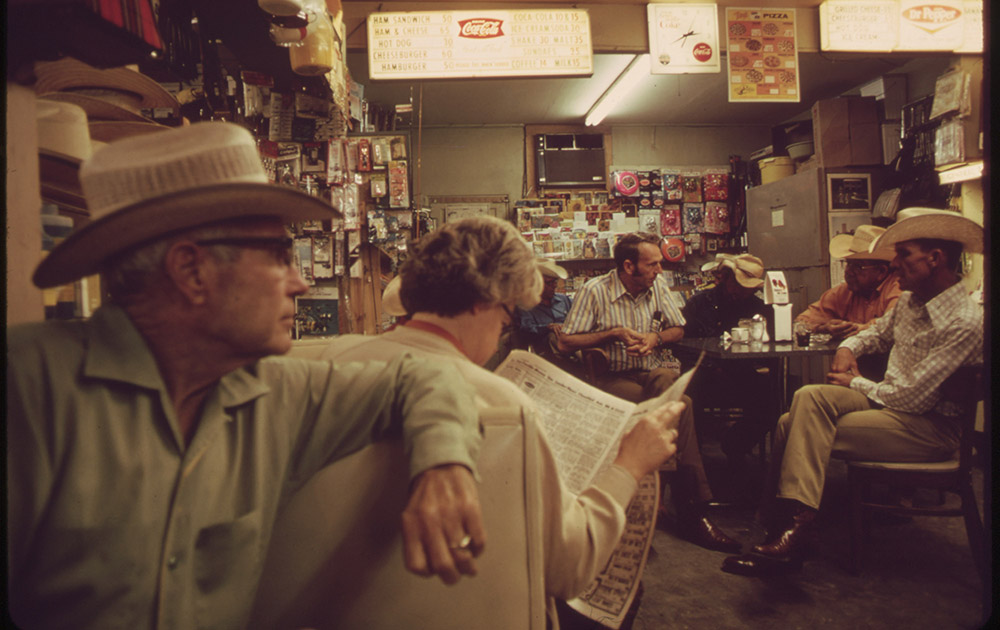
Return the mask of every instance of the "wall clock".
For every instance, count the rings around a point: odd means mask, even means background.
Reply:
[[[647,7],[652,74],[716,73],[721,72],[718,27],[718,7],[715,3],[685,4],[651,3]]]

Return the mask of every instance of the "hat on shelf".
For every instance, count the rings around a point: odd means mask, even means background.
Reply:
[[[550,259],[544,258],[536,259],[539,272],[544,276],[553,277],[565,280],[568,276],[567,270]]]
[[[256,216],[275,217],[287,222],[336,218],[340,212],[324,200],[292,188],[269,183],[251,132],[235,124],[220,122],[201,122],[156,133],[127,138],[108,145],[97,152],[80,166],[80,181],[92,220],[55,247],[36,269],[32,280],[41,288],[57,286],[97,272],[105,260],[128,249],[173,232],[224,220]]]
[[[152,79],[142,74],[133,65],[107,69],[99,69],[69,57],[53,62],[37,62],[35,68],[37,79],[35,88],[40,100],[71,103],[83,108],[91,124],[91,137],[103,142],[110,142],[121,138],[170,128],[143,115],[142,109],[165,108],[177,113],[180,106],[176,98]]]
[[[837,235],[832,238],[829,245],[829,252],[832,258],[851,260],[875,260],[889,262],[893,260],[895,254],[892,248],[887,248],[880,245],[877,250],[871,248],[886,229],[872,225],[861,225],[854,230],[853,234],[847,233]]]
[[[897,243],[915,239],[935,239],[960,242],[965,252],[972,253],[983,253],[983,227],[955,211],[921,207],[910,207],[899,211],[896,216],[896,222],[881,235],[875,245],[881,248],[891,248]]]
[[[402,304],[400,296],[401,280],[401,276],[396,275],[388,284],[384,290],[382,296],[382,307],[384,312],[393,317],[401,317],[407,314],[405,309]]]
[[[760,258],[749,254],[741,254],[737,255],[718,253],[715,260],[702,265],[702,271],[714,271],[724,267],[731,269],[736,280],[741,286],[748,288],[758,288],[763,285],[764,266]]]
[[[91,140],[103,143],[109,143],[123,138],[166,131],[173,128],[161,124],[148,122],[116,121],[91,121],[89,127]]]
[[[142,74],[133,65],[107,69],[98,69],[71,57],[66,57],[57,61],[35,63],[36,78],[35,91],[42,98],[74,103],[86,110],[90,120],[119,120],[139,122],[154,122],[141,114],[141,109],[168,108],[175,112],[179,110],[178,100],[154,80]]]
[[[84,160],[90,157],[93,151],[85,111],[76,104],[38,101],[36,105],[36,113],[38,140],[38,151],[41,156],[60,159],[78,166]]]

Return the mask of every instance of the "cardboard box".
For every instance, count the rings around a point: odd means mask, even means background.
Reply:
[[[850,96],[817,101],[812,108],[812,114],[815,154],[822,168],[882,164],[881,138],[875,97],[860,97]]]

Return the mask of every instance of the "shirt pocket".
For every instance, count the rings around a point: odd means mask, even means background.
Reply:
[[[206,599],[202,602],[212,608],[218,606],[222,611],[242,600],[252,597],[263,559],[261,523],[261,510],[245,514],[230,522],[214,524],[201,529],[196,537],[194,576],[199,591]]]

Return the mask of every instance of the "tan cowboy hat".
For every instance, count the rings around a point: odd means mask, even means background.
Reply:
[[[896,222],[884,231],[874,246],[880,248],[892,248],[896,243],[922,238],[952,241],[961,243],[965,252],[972,253],[983,253],[983,228],[975,222],[953,211],[919,207],[912,207],[898,211]]]
[[[407,314],[405,307],[403,307],[400,296],[401,280],[401,276],[396,275],[388,284],[384,290],[382,296],[382,307],[384,312],[393,317],[401,317]]]
[[[564,280],[568,278],[568,273],[566,269],[559,265],[553,260],[545,258],[541,258],[537,260],[538,271],[544,276],[559,278]]]
[[[180,109],[177,99],[152,79],[142,74],[133,65],[107,69],[98,69],[73,58],[67,57],[57,61],[36,63],[35,72],[37,79],[35,86],[36,93],[46,98],[74,103],[82,107],[92,120],[118,120],[152,122],[141,114],[141,109],[168,108],[175,112]]]
[[[856,228],[853,234],[838,234],[831,239],[829,246],[829,252],[832,258],[851,260],[876,260],[891,262],[896,255],[891,248],[880,247],[876,250],[871,250],[872,246],[885,231],[885,228],[869,225],[863,225]]]
[[[702,271],[714,271],[724,267],[731,269],[737,282],[747,288],[758,288],[764,284],[764,267],[761,259],[750,254],[743,254],[735,255],[720,253],[716,255],[716,260],[706,263],[701,267]]]
[[[115,254],[173,232],[228,219],[256,216],[276,217],[288,222],[329,219],[341,216],[338,210],[319,198],[290,187],[271,184],[263,167],[253,136],[243,127],[225,122],[200,122],[159,133],[137,136],[108,144],[83,163],[80,169],[80,181],[92,220],[53,249],[35,270],[33,281],[41,288],[61,285],[99,271],[102,263]]]

